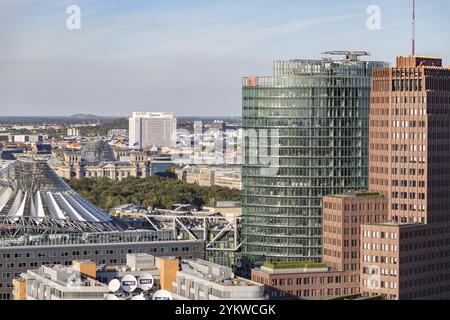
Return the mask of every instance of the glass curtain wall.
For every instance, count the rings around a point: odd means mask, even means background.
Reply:
[[[324,60],[295,60],[274,62],[274,77],[249,77],[243,79],[243,127],[245,135],[244,144],[243,191],[243,260],[253,264],[268,261],[320,261],[322,250],[322,196],[340,193],[346,190],[357,190],[366,189],[368,184],[368,123],[372,68],[388,66],[383,62],[340,61]],[[264,157],[268,157],[278,169],[264,170],[264,166],[268,163]]]

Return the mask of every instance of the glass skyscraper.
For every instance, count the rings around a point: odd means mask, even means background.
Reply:
[[[275,61],[273,77],[247,77],[243,79],[243,127],[245,136],[244,143],[243,188],[243,262],[260,263],[267,261],[308,261],[317,262],[321,260],[322,248],[321,238],[322,232],[322,196],[339,193],[351,189],[359,190],[368,188],[368,121],[370,102],[372,68],[387,66],[382,62],[358,61],[357,56],[340,61],[328,59]]]

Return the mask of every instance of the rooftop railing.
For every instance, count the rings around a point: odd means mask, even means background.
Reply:
[[[173,235],[173,231],[163,230],[158,231],[144,230],[138,231],[103,232],[95,233],[60,234],[50,234],[22,236],[16,239],[8,239],[6,238],[0,239],[0,247],[15,247],[38,246],[78,245],[99,244],[130,243],[140,243],[166,241],[176,241]]]

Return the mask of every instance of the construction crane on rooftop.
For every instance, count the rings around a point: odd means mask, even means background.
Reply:
[[[326,55],[334,55],[345,56],[347,61],[358,61],[359,57],[362,56],[370,56],[370,53],[365,51],[328,51],[321,54]]]

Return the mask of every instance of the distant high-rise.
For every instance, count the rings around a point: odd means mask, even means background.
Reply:
[[[129,143],[130,147],[141,148],[146,148],[155,146],[160,147],[173,147],[173,140],[177,127],[177,120],[174,118],[173,113],[162,113],[140,112],[134,112],[132,117],[129,120]]]
[[[348,189],[367,189],[368,141],[368,122],[372,68],[383,67],[387,63],[358,61],[358,56],[368,53],[346,52],[347,59],[340,61],[334,61],[330,59],[277,61],[274,65],[274,77],[244,77],[243,90],[243,128],[247,136],[250,131],[257,132],[258,143],[251,142],[248,137],[244,140],[243,193],[243,213],[244,259],[252,263],[267,261],[298,261],[305,260],[317,262],[321,260],[322,246],[322,196],[341,193]],[[267,158],[260,148],[266,144],[269,150],[275,143],[279,154],[270,154],[268,158],[276,159],[279,167],[276,173],[266,174],[254,157]]]

